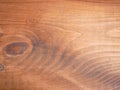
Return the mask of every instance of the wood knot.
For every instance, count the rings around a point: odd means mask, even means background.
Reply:
[[[24,42],[16,42],[14,43],[8,44],[5,48],[5,50],[8,55],[12,55],[12,56],[16,55],[20,55],[24,53],[24,50],[25,52],[28,46],[28,44]]]

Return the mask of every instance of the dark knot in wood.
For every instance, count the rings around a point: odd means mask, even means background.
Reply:
[[[8,44],[5,48],[6,53],[9,55],[19,55],[24,53],[24,50],[25,52],[28,46],[28,44],[24,42],[16,42],[14,43]]]

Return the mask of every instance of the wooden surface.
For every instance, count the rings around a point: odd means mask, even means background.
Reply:
[[[120,90],[120,0],[0,0],[0,90]]]

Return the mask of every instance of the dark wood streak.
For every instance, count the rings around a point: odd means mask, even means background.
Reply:
[[[62,53],[60,56],[60,57],[54,65],[54,66],[52,66],[52,68],[56,69],[57,70],[61,65],[68,56],[69,49],[67,47]],[[53,67],[55,66],[57,66],[56,68]]]
[[[71,55],[66,58],[68,59],[63,59],[66,61],[58,68],[60,69],[64,69],[70,66],[71,68],[71,63],[74,62],[74,59],[75,61],[78,55],[78,53],[72,53]]]

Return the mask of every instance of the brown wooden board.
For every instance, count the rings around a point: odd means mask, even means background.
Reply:
[[[0,90],[120,90],[120,0],[0,0]]]

